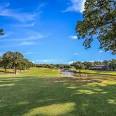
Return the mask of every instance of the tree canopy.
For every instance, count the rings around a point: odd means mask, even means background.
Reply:
[[[0,59],[0,63],[2,67],[4,67],[6,73],[6,69],[9,68],[11,69],[14,68],[15,75],[17,71],[17,69],[22,70],[30,68],[32,65],[33,67],[33,63],[28,60],[29,59],[24,58],[23,54],[19,52],[13,52],[9,51],[5,53],[4,53],[2,57]]]
[[[100,48],[104,49],[106,51],[110,51],[114,54],[116,54],[116,1],[114,0],[86,0],[85,5],[85,9],[83,13],[83,20],[78,22],[77,23],[76,28],[76,32],[79,38],[80,40],[80,38],[84,39],[84,41],[83,45],[87,48],[91,47],[91,44],[94,39],[97,38],[100,43]]]

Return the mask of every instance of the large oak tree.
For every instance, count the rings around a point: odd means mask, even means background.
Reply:
[[[86,0],[85,5],[85,9],[83,13],[83,20],[78,22],[77,23],[76,28],[77,36],[82,39],[84,39],[84,41],[83,45],[87,48],[91,47],[91,44],[93,40],[97,38],[99,40],[100,44],[100,48],[104,49],[106,51],[110,51],[114,54],[116,54],[116,0]]]
[[[9,69],[7,68],[12,69],[14,68],[14,72],[16,75],[17,69],[22,70],[29,69],[32,65],[33,67],[33,63],[28,60],[29,59],[24,58],[23,54],[19,52],[13,52],[9,51],[5,53],[4,53],[2,57],[0,59],[1,66],[4,67],[6,73],[6,69]]]

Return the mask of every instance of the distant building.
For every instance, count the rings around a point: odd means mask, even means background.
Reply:
[[[98,65],[94,66],[91,66],[90,69],[93,70],[108,70],[110,68],[108,66],[102,65]]]

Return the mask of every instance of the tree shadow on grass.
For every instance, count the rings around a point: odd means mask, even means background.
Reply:
[[[27,77],[19,77],[15,78],[0,78],[0,115],[3,116],[24,116],[22,115],[29,116],[115,116],[116,112],[115,107],[116,109],[116,97],[115,93],[116,89],[116,85],[99,85],[100,81],[98,81],[86,79],[63,78],[59,77],[60,78],[47,78]]]
[[[0,70],[0,74],[14,74],[14,71],[7,71],[5,72],[4,70]]]

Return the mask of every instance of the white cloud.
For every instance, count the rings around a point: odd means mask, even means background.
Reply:
[[[93,60],[88,61],[91,62],[91,63],[96,61]]]
[[[74,53],[75,57],[76,56],[80,54],[77,52]]]
[[[17,37],[13,38],[11,37],[16,35],[12,33],[10,34],[11,33],[4,35],[6,36],[0,37],[5,39],[1,39],[1,41],[9,41],[16,42],[29,41],[35,41],[39,40],[43,38],[44,38],[48,37],[38,32],[33,32],[28,30],[27,33],[28,31],[27,35],[25,32],[25,35],[23,37],[15,38]],[[9,38],[10,38],[10,39],[9,40]]]
[[[46,59],[48,58],[44,59],[41,59],[33,61],[36,63],[47,64],[52,64],[62,63],[66,62],[62,59],[58,59],[50,58]]]
[[[39,40],[45,37],[45,36],[42,35],[42,34],[36,32],[32,33],[30,33],[32,34],[22,39],[15,39],[15,41],[19,41],[21,46],[22,44],[23,46],[26,45],[33,45],[38,43],[38,39]]]
[[[42,60],[39,62],[48,63],[50,62],[54,60],[51,59],[45,59],[43,60]]]
[[[35,22],[32,22],[30,23],[18,24],[13,25],[13,27],[20,27],[24,28],[31,27],[35,26]]]
[[[63,11],[66,12],[78,12],[82,13],[84,10],[84,6],[85,0],[68,0],[70,1],[70,5]]]
[[[77,40],[79,38],[75,35],[68,37],[71,38],[73,40]]]
[[[33,10],[33,12],[24,12],[20,10],[22,9],[11,9],[10,7],[10,3],[5,3],[7,4],[0,5],[0,16],[13,18],[14,19],[22,23],[31,22],[35,21],[36,17],[36,16],[40,15],[41,11],[40,8],[42,7],[41,3],[37,8],[38,9]],[[27,27],[28,26],[33,26],[34,23],[31,23],[31,25],[27,24],[29,25],[25,24],[23,25]]]
[[[60,59],[54,59],[50,58],[52,59],[44,59],[38,61],[41,63],[54,63],[60,61]]]
[[[26,52],[23,54],[28,55],[32,55],[34,53],[32,52]]]
[[[105,51],[100,50],[99,53],[103,53]]]
[[[44,64],[49,63],[53,61],[53,59],[43,59],[37,60],[37,59],[32,62],[34,63],[39,63],[43,64],[46,63]]]
[[[70,64],[74,63],[74,61],[69,61],[68,64]]]
[[[0,12],[0,16],[10,17],[15,19],[21,22],[32,21],[34,21],[36,14],[35,13],[29,14],[31,13],[23,13],[17,12],[11,9],[5,8],[6,9],[2,9]]]
[[[43,39],[48,37],[48,35],[42,34],[39,32],[30,30],[26,30],[26,33],[24,30],[24,35],[22,36],[21,37],[19,32],[17,36],[17,34],[8,32],[4,37],[0,39],[0,41],[4,42],[8,42],[9,44],[8,46],[7,44],[7,48],[9,46],[13,46],[11,47],[16,46],[26,46],[38,44],[40,40],[41,41]],[[13,44],[10,44],[11,42]]]
[[[34,35],[31,34],[31,35],[21,39],[20,37],[20,39],[16,39],[16,41],[18,40],[21,41],[19,40],[26,41],[35,41],[39,40],[43,38],[44,38],[46,37],[39,33],[34,34],[36,35],[32,34]]]
[[[9,34],[7,33],[5,34],[4,35],[0,37],[0,40],[5,38],[9,37]]]
[[[32,45],[36,44],[36,42],[30,41],[24,41],[26,42],[21,42],[20,45],[22,46],[26,46],[24,45],[28,46],[26,45]]]

